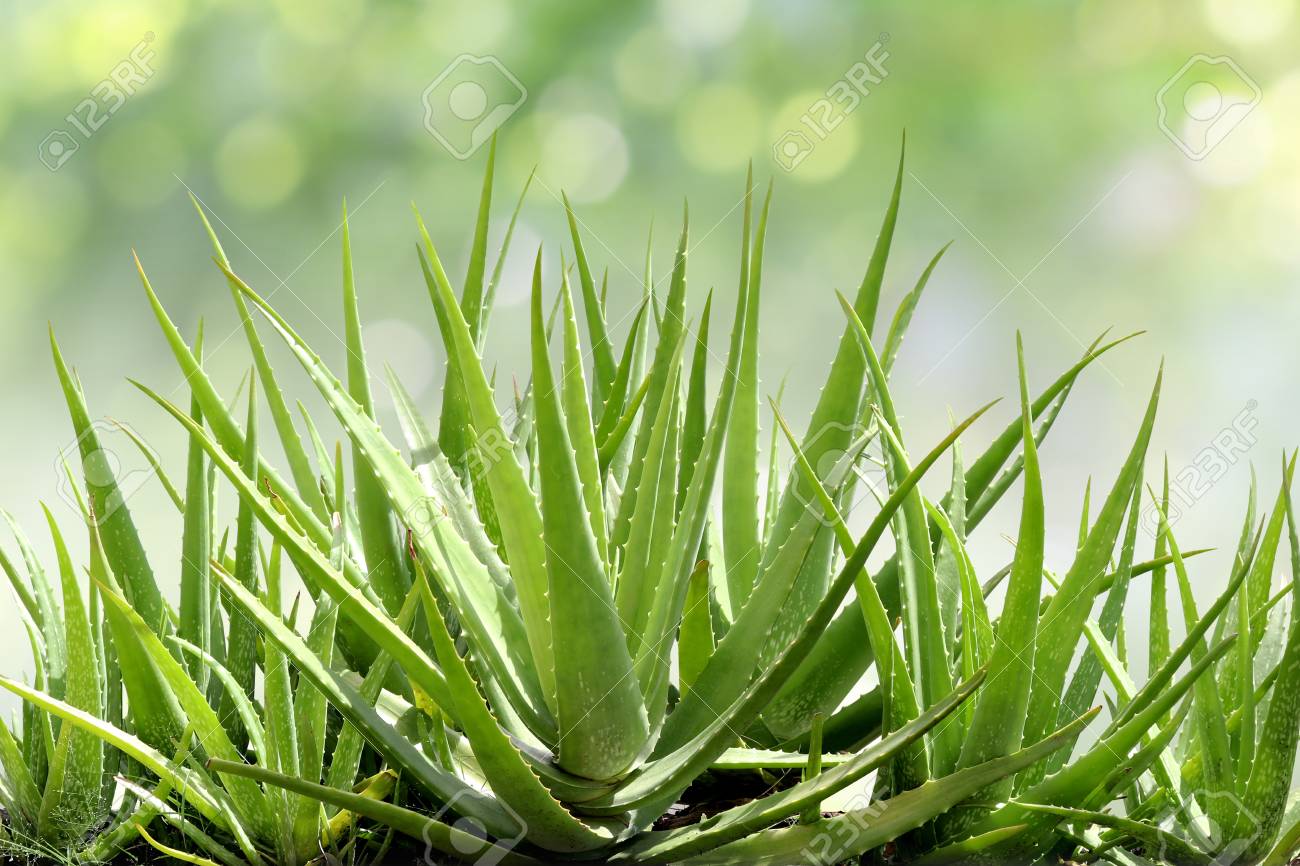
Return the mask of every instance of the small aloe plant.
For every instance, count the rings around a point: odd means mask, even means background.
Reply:
[[[381,857],[398,834],[431,854],[476,862],[835,863],[877,851],[914,861],[1164,858],[1176,862],[1285,863],[1300,841],[1282,815],[1300,724],[1300,604],[1284,618],[1270,580],[1284,530],[1298,564],[1288,462],[1272,518],[1255,533],[1253,504],[1227,590],[1202,613],[1191,596],[1187,559],[1163,520],[1151,559],[1136,554],[1159,375],[1135,439],[1094,519],[1086,503],[1077,552],[1059,576],[1045,564],[1046,514],[1038,452],[1083,370],[1129,338],[1098,338],[1077,362],[1035,394],[1019,340],[1018,410],[969,465],[957,443],[991,406],[978,407],[925,452],[908,449],[889,375],[942,249],[929,262],[877,341],[876,321],[901,198],[902,162],[866,272],[854,297],[838,297],[843,334],[803,436],[771,401],[772,438],[761,442],[758,327],[771,187],[757,208],[746,178],[734,321],[724,350],[711,337],[712,294],[688,327],[686,218],[661,298],[650,266],[622,345],[567,200],[572,262],[549,281],[538,251],[529,300],[530,377],[503,400],[482,355],[518,204],[490,273],[487,254],[496,144],[491,146],[467,272],[457,292],[417,211],[417,259],[449,359],[436,426],[390,369],[383,373],[399,417],[397,442],[377,424],[345,210],[341,229],[345,366],[340,377],[233,267],[200,210],[252,356],[245,411],[223,396],[202,365],[202,336],[187,343],[140,266],[146,297],[191,392],[187,409],[139,385],[184,431],[190,447],[182,486],[156,466],[183,523],[180,606],[167,604],[121,491],[106,468],[79,382],[53,347],[80,448],[91,556],[88,607],[57,532],[63,611],[23,541],[28,578],[3,561],[30,621],[38,672],[34,685],[0,679],[26,702],[21,737],[0,729],[9,826],[48,836],[50,797],[100,834],[81,857],[103,857],[139,838],[189,862],[304,864],[322,854]],[[981,582],[966,540],[1017,481],[1024,481],[1014,559]],[[349,445],[331,449],[301,402],[294,417],[257,325],[267,325],[303,368]],[[1152,619],[1150,677],[1139,687],[1129,673],[1121,622],[1133,580],[1150,575]],[[228,485],[239,500],[233,534],[218,531],[214,494]],[[750,799],[711,802],[708,791],[758,777],[767,791]],[[1167,576],[1173,567],[1186,636],[1169,639]],[[952,482],[934,499],[919,482],[950,454]],[[1113,694],[1106,729],[1084,741],[1105,681]],[[264,453],[263,403],[288,470],[283,474]],[[311,616],[284,604],[289,569],[306,589]],[[859,798],[827,816],[822,805],[853,790]],[[1006,596],[996,617],[986,598],[1005,582]],[[710,359],[722,354],[723,375],[710,387]]]

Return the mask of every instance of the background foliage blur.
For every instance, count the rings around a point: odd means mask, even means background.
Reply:
[[[238,271],[279,305],[333,363],[341,364],[338,258],[339,203],[348,199],[370,355],[392,363],[422,400],[433,407],[444,359],[414,253],[409,201],[417,201],[450,266],[462,273],[485,152],[458,162],[424,129],[422,93],[459,54],[496,57],[528,90],[527,102],[501,127],[497,233],[530,169],[537,166],[488,342],[504,381],[524,364],[525,279],[536,244],[544,241],[552,280],[564,231],[558,196],[566,189],[587,226],[594,265],[609,268],[611,319],[618,322],[636,300],[650,219],[657,273],[666,273],[684,196],[689,196],[693,231],[690,283],[695,310],[712,284],[722,291],[715,317],[729,316],[745,163],[776,183],[762,314],[762,373],[770,391],[787,375],[786,416],[805,418],[843,322],[831,289],[852,290],[861,278],[906,128],[908,171],[898,238],[886,284],[891,306],[942,243],[957,241],[932,280],[895,373],[905,425],[915,449],[932,442],[954,412],[1014,389],[1013,330],[1025,330],[1033,379],[1042,385],[1106,328],[1152,332],[1087,376],[1044,452],[1051,540],[1059,554],[1072,547],[1083,485],[1091,473],[1108,487],[1162,354],[1169,366],[1158,439],[1175,471],[1187,466],[1245,411],[1264,489],[1274,486],[1278,451],[1300,439],[1296,393],[1300,199],[1300,70],[1294,49],[1300,24],[1294,0],[876,3],[776,0],[664,0],[636,4],[295,0],[215,2],[211,0],[0,0],[0,370],[5,446],[0,452],[0,502],[39,537],[38,498],[58,506],[56,458],[72,441],[45,347],[47,319],[81,373],[94,413],[127,421],[181,474],[183,437],[124,380],[130,374],[183,401],[182,381],[152,320],[129,259],[135,247],[171,312],[190,332],[206,318],[210,369],[232,392],[248,361],[228,297],[185,193],[190,190],[209,207]],[[1202,160],[1189,159],[1157,126],[1156,95],[1193,55],[1229,56],[1261,91],[1261,102]],[[792,172],[774,159],[773,145],[877,43],[888,75]],[[102,80],[137,49],[149,55],[152,75],[54,171],[47,141]],[[1232,545],[1250,470],[1242,456],[1209,485],[1176,526],[1188,545]],[[155,568],[165,576],[181,523],[155,484],[129,502],[156,547]],[[989,531],[975,551],[990,571],[1010,557],[1010,544]],[[1221,581],[1226,554],[1193,565],[1209,586]]]

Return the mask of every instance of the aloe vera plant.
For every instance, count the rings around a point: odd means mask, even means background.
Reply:
[[[1083,370],[1129,338],[1099,340],[1036,394],[1020,342],[1017,409],[971,463],[957,444],[991,408],[979,407],[924,452],[909,447],[889,375],[942,249],[923,270],[877,343],[876,321],[900,205],[903,162],[858,292],[826,306],[843,328],[826,381],[802,436],[771,401],[771,438],[758,375],[764,250],[773,190],[756,206],[746,178],[734,320],[725,347],[711,337],[712,292],[694,320],[686,302],[690,224],[685,217],[662,297],[647,262],[645,288],[624,329],[613,319],[584,244],[590,233],[565,200],[573,267],[547,274],[538,250],[529,303],[530,375],[504,398],[482,356],[515,217],[489,270],[495,143],[490,152],[465,279],[455,287],[417,211],[415,254],[449,360],[436,425],[394,373],[367,365],[346,210],[342,226],[343,378],[235,268],[199,210],[251,355],[251,372],[232,399],[206,373],[200,336],[187,342],[140,266],[147,301],[191,393],[187,408],[140,383],[189,443],[183,486],[155,466],[183,525],[180,604],[172,610],[99,445],[81,385],[51,342],[80,449],[90,547],[89,608],[60,542],[62,609],[30,556],[27,579],[3,561],[30,621],[39,673],[32,685],[0,677],[0,685],[26,700],[21,738],[0,728],[6,812],[39,835],[51,796],[101,833],[81,857],[104,857],[137,839],[192,862],[304,864],[322,854],[379,859],[397,835],[437,856],[479,862],[777,863],[846,861],[877,850],[904,860],[1131,858],[1283,863],[1300,844],[1282,809],[1296,751],[1300,642],[1295,603],[1286,624],[1270,579],[1284,533],[1298,561],[1288,465],[1270,522],[1256,535],[1251,517],[1226,591],[1203,612],[1192,598],[1185,554],[1165,522],[1149,560],[1136,552],[1160,375],[1130,450],[1060,576],[1045,561],[1046,513],[1038,451]],[[1150,574],[1154,623],[1173,567],[1185,636],[1175,643],[1166,619],[1151,631],[1152,674],[1140,688],[1129,675],[1119,629],[1133,580]],[[981,576],[966,541],[1018,480],[1024,482],[1014,558]],[[288,348],[330,410],[331,421],[291,411],[264,339],[268,334]],[[239,506],[231,532],[217,526],[216,490],[233,490]],[[399,429],[380,428],[372,393],[391,391]],[[758,781],[766,791],[722,803],[701,792]],[[1103,679],[1115,694],[1100,738],[1080,738],[1100,713]],[[919,483],[950,458],[952,479],[941,496]],[[282,473],[262,450],[271,429],[288,468]],[[290,569],[310,604],[285,603]],[[1007,593],[995,615],[988,597],[1004,581]],[[330,449],[322,432],[334,428],[349,440]],[[710,387],[710,358],[721,356],[723,372]],[[824,802],[857,796],[828,817]]]

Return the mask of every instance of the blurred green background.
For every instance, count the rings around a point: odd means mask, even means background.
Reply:
[[[182,478],[184,438],[125,378],[130,375],[183,402],[184,386],[150,314],[129,256],[134,247],[172,315],[189,334],[205,318],[212,373],[230,394],[250,361],[187,191],[206,203],[238,271],[279,305],[330,362],[342,365],[338,213],[347,198],[371,360],[391,362],[433,414],[444,358],[416,261],[410,202],[418,203],[453,274],[463,273],[486,150],[458,160],[425,125],[427,101],[442,126],[507,104],[500,143],[493,249],[524,179],[536,167],[488,341],[503,378],[523,371],[526,276],[537,244],[544,243],[550,280],[568,243],[558,196],[567,190],[583,221],[594,266],[609,269],[611,319],[620,341],[637,298],[650,223],[657,276],[666,273],[685,196],[691,201],[691,307],[716,285],[715,334],[729,319],[745,167],[776,183],[762,307],[762,376],[771,392],[786,375],[785,414],[801,420],[812,405],[843,321],[831,290],[857,287],[876,232],[906,128],[907,164],[899,232],[885,287],[889,311],[940,245],[956,241],[930,283],[894,375],[912,448],[928,447],[955,414],[1014,390],[1014,330],[1024,329],[1033,382],[1043,386],[1105,328],[1150,331],[1086,376],[1044,452],[1053,564],[1071,553],[1085,479],[1108,485],[1132,436],[1161,356],[1168,367],[1157,444],[1193,491],[1177,526],[1186,546],[1233,545],[1252,461],[1271,489],[1281,448],[1295,444],[1300,195],[1300,68],[1295,0],[888,3],[663,0],[636,4],[294,0],[251,2],[0,0],[0,370],[5,446],[0,452],[0,501],[49,552],[37,501],[74,520],[60,496],[56,459],[73,442],[46,348],[47,320],[79,371],[95,414],[129,422]],[[130,501],[164,580],[177,560],[180,521],[156,483],[144,483]],[[1012,495],[974,547],[985,577],[1007,560],[1017,497]],[[1216,463],[1204,454],[1235,421],[1246,445]],[[1223,581],[1226,553],[1194,564],[1204,592]],[[470,121],[439,132],[457,148],[477,132]],[[309,394],[289,356],[278,352],[289,385]],[[5,611],[4,646],[19,646],[15,615]],[[812,128],[830,92],[832,129]],[[873,80],[847,94],[868,56]],[[971,454],[1001,420],[972,434]]]

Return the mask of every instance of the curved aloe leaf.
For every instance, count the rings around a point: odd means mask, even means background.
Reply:
[[[241,774],[268,784],[282,787],[293,792],[371,819],[394,829],[434,850],[457,858],[478,857],[509,866],[534,866],[545,862],[515,851],[504,845],[489,842],[474,834],[421,813],[381,800],[308,782],[304,780],[247,764],[232,764],[214,760],[210,762],[213,769],[232,774]],[[507,832],[504,839],[519,839],[518,834]]]
[[[110,464],[111,454],[102,448],[97,431],[91,420],[81,388],[67,368],[51,328],[49,337],[56,368],[75,431],[89,499],[88,506],[98,527],[106,555],[115,573],[121,575],[127,592],[141,614],[156,628],[165,628],[164,603],[142,543]]]
[[[366,458],[362,446],[353,443],[353,471],[355,490],[355,502],[368,578],[390,615],[398,611],[410,586],[391,505],[382,482]],[[351,250],[349,224],[345,204],[341,224],[345,338],[347,357],[348,392],[367,417],[374,418],[374,410],[362,336]]]
[[[989,682],[977,700],[973,718],[962,747],[959,767],[966,768],[1013,752],[1020,746],[1034,673],[1038,611],[1042,579],[1045,535],[1042,481],[1032,429],[1022,340],[1017,334],[1017,350],[1025,457],[1025,487],[1019,532],[1007,593],[991,656]],[[994,801],[1005,799],[1010,790],[1010,780],[1002,780],[991,790],[975,796]],[[959,814],[968,826],[976,815],[967,808]]]
[[[984,672],[960,685],[951,695],[889,735],[814,777],[789,788],[709,817],[698,824],[681,830],[648,833],[625,852],[637,856],[636,862],[662,862],[704,851],[735,841],[798,813],[859,780],[917,742],[929,730],[950,716],[984,681]]]
[[[426,235],[420,255],[425,278],[450,355],[454,356],[464,384],[473,428],[479,433],[476,448],[491,495],[495,515],[519,596],[519,604],[536,668],[548,706],[555,708],[555,665],[551,629],[542,517],[536,498],[516,458],[464,316],[459,309],[433,245]]]
[[[636,679],[632,675],[632,660],[584,502],[580,475],[547,352],[542,313],[540,250],[533,275],[532,310],[532,353],[540,470],[540,487],[554,650],[559,730],[559,765],[573,774],[596,780],[613,779],[629,768],[649,737],[648,720]]]
[[[518,822],[493,799],[471,788],[458,778],[438,768],[411,742],[383,719],[372,705],[340,674],[324,666],[306,642],[286,626],[283,621],[243,587],[218,564],[213,564],[213,572],[237,607],[257,623],[265,638],[275,643],[292,661],[299,671],[351,724],[364,732],[367,738],[392,764],[410,774],[412,779],[445,803],[455,803],[461,813],[480,821],[493,832],[508,836],[518,832]],[[449,698],[441,707],[451,707]]]
[[[744,693],[686,745],[648,765],[642,772],[630,778],[609,797],[584,805],[584,810],[597,814],[615,814],[633,808],[654,812],[656,807],[666,808],[707,765],[736,737],[735,730],[750,723],[807,655],[843,601],[902,500],[948,447],[993,404],[989,404],[961,423],[916,465],[885,503],[832,583],[831,589],[797,636],[771,666],[763,670]]]
[[[221,795],[203,776],[170,760],[160,752],[129,733],[107,723],[65,702],[4,676],[0,676],[0,686],[35,706],[60,718],[81,730],[89,732],[138,761],[160,778],[170,781],[175,789],[184,791],[186,799],[206,818],[222,826],[228,824],[221,803]]]
[[[304,574],[303,578],[314,581],[340,605],[340,612],[361,626],[372,639],[392,654],[415,683],[440,702],[446,699],[445,682],[426,654],[350,581],[336,570],[311,540],[298,532],[215,442],[196,427],[186,414],[144,386],[139,386],[179,422],[200,438],[210,457],[237,490],[241,498],[252,506],[260,521],[284,547]]]
[[[837,862],[856,856],[893,840],[933,819],[972,794],[1043,759],[1076,735],[1078,728],[1091,720],[1092,714],[1037,743],[1014,754],[963,770],[881,802],[877,802],[813,824],[763,831],[707,852],[679,861],[697,865],[767,864],[771,866],[803,861],[812,856],[819,862]],[[670,858],[653,857],[641,862],[653,863],[670,862]]]
[[[745,321],[738,370],[726,372],[738,378],[737,393],[727,428],[727,440],[722,472],[722,502],[721,525],[729,596],[737,611],[747,598],[758,577],[761,529],[758,507],[759,403],[758,349],[759,289],[763,238],[772,188],[769,184],[752,257],[750,253],[751,218],[753,181],[751,165],[747,171],[743,210],[739,296],[744,299]]]
[[[614,835],[585,824],[573,817],[547,790],[503,731],[480,694],[465,661],[461,660],[425,582],[422,589],[425,601],[425,609],[438,658],[447,678],[458,716],[486,781],[508,807],[515,811],[528,831],[530,839],[548,850],[559,852],[580,852],[594,850],[608,845]]]

